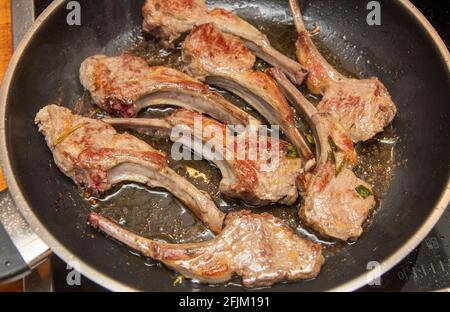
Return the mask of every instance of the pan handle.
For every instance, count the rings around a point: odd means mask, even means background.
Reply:
[[[34,268],[44,261],[52,252],[31,229],[16,207],[8,191],[5,191],[0,194],[0,284],[16,280],[28,274]],[[23,36],[33,23],[35,18],[35,13],[34,0],[11,0],[11,4],[13,24],[13,41],[14,49],[18,45]]]
[[[8,191],[6,191],[0,194],[0,283],[16,280],[28,274],[34,268],[40,264],[51,254],[50,250],[31,229],[16,207]]]
[[[16,248],[2,224],[0,224],[0,282],[4,283],[9,281],[14,280],[28,273],[29,269],[28,265],[25,262]]]
[[[12,25],[13,39],[13,45],[14,49],[16,48],[25,34],[34,22],[35,18],[35,9],[34,0],[11,0],[11,12],[13,21]]]

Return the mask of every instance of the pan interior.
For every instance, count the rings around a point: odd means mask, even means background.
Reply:
[[[8,97],[6,133],[12,168],[25,199],[37,217],[50,233],[72,253],[97,270],[130,287],[149,290],[243,290],[233,284],[212,287],[188,282],[173,288],[174,273],[134,254],[127,249],[90,229],[86,224],[86,215],[92,208],[125,223],[129,227],[144,234],[174,241],[209,239],[211,234],[165,191],[150,190],[137,185],[120,185],[99,200],[85,200],[71,181],[62,175],[55,166],[49,151],[33,123],[34,116],[40,108],[50,103],[60,103],[73,109],[89,102],[78,80],[79,65],[88,56],[101,53],[114,55],[127,50],[145,57],[154,64],[169,64],[179,67],[179,52],[167,53],[156,48],[148,38],[141,38],[140,30],[142,1],[86,1],[82,4],[82,26],[67,26],[66,11],[62,5],[42,25],[31,41],[16,69]],[[400,138],[394,147],[376,140],[359,146],[362,165],[357,171],[374,184],[381,200],[381,205],[367,231],[358,242],[328,253],[328,258],[319,277],[312,281],[276,285],[269,290],[323,290],[338,286],[360,275],[371,261],[381,262],[404,244],[420,226],[430,213],[446,185],[449,174],[449,145],[444,143],[449,133],[449,110],[444,99],[448,98],[449,73],[438,50],[415,19],[398,2],[380,1],[382,8],[382,26],[369,26],[366,22],[367,10],[356,0],[340,1],[316,0],[302,2],[303,12],[309,25],[317,24],[321,30],[315,39],[329,60],[343,71],[359,77],[378,76],[388,88],[400,112],[384,136]],[[211,5],[233,10],[266,33],[275,47],[294,58],[295,31],[286,1],[222,1],[209,1]],[[220,199],[217,187],[220,176],[218,170],[205,162],[189,162],[172,166],[199,187],[208,190],[222,209],[235,209],[243,207],[240,202]],[[297,223],[295,207],[271,207],[269,211],[286,220],[291,226],[303,228]],[[149,140],[163,150],[171,146],[167,142]],[[145,112],[152,115],[167,113],[167,108]],[[163,221],[157,224],[151,222],[156,219]]]

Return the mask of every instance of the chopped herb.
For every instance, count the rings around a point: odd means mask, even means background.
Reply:
[[[53,145],[55,146],[61,143],[73,133],[77,130],[83,127],[87,123],[82,123],[72,128],[70,128],[64,131],[63,132],[59,137],[55,140]]]
[[[311,144],[315,145],[315,140],[313,135],[309,133],[306,134],[307,141]]]
[[[378,137],[376,140],[381,143],[386,144],[396,144],[399,139],[399,137],[395,136],[390,137],[386,136],[381,136],[383,137]]]
[[[314,24],[314,28],[310,30],[309,31],[310,36],[312,36],[318,33],[320,33],[320,26],[316,24]]]
[[[372,191],[363,185],[359,185],[359,186],[355,188],[356,192],[364,199],[371,195],[372,195]]]
[[[181,275],[178,275],[175,279],[173,283],[173,286],[175,286],[179,284],[182,284],[184,279],[185,278]]]
[[[328,136],[328,141],[331,148],[333,152],[337,152],[339,149],[337,145],[335,143],[332,137],[330,136]]]
[[[334,166],[335,170],[335,176],[337,177],[340,173],[344,167],[347,161],[346,156],[338,166],[337,162],[336,155],[335,153],[339,151],[340,149],[336,144],[331,136],[328,136],[328,140],[331,150],[329,153],[328,158],[329,156],[329,160],[331,160]]]
[[[346,164],[347,163],[347,159],[345,156],[341,163],[338,167],[335,167],[335,177],[337,177],[339,175]]]
[[[295,158],[299,158],[299,155],[297,151],[294,146],[290,145],[288,145],[285,150],[285,154],[287,158],[293,159]]]
[[[180,21],[186,21],[186,19],[182,17],[176,16],[174,16],[174,18]]]

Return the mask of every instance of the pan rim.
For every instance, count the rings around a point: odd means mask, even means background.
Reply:
[[[113,291],[138,291],[140,290],[120,282],[99,271],[74,255],[55,237],[42,225],[23,195],[15,178],[11,165],[11,160],[7,151],[5,126],[6,120],[6,108],[10,87],[15,70],[31,40],[42,24],[58,9],[64,4],[65,0],[54,0],[37,19],[25,35],[12,57],[3,81],[0,93],[0,137],[3,143],[0,147],[0,155],[2,167],[8,184],[8,190],[11,194],[16,205],[33,230],[58,256],[68,263],[75,261],[80,265],[80,270],[84,276],[104,287]],[[447,186],[442,193],[432,212],[411,238],[406,241],[403,246],[385,259],[381,264],[379,272],[380,276],[397,264],[411,252],[425,237],[432,229],[446,209],[450,201],[450,175],[447,181]],[[409,0],[399,0],[405,9],[419,22],[440,52],[440,53],[450,73],[450,54],[441,38],[431,24]],[[370,270],[336,287],[326,290],[330,291],[354,291],[367,284],[375,276],[370,276]]]

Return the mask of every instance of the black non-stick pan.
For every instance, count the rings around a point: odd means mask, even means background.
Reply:
[[[329,51],[328,57],[335,56],[342,69],[357,76],[378,76],[386,85],[398,107],[399,112],[393,124],[393,130],[399,138],[395,148],[393,174],[386,192],[380,198],[380,204],[371,223],[359,241],[330,253],[319,276],[311,281],[274,285],[270,291],[354,290],[368,282],[368,268],[373,267],[374,261],[380,263],[379,273],[385,272],[410,252],[425,236],[442,214],[449,200],[450,146],[450,92],[449,53],[433,29],[421,14],[406,0],[381,0],[381,25],[369,26],[366,22],[368,1],[354,0],[339,1],[325,0],[303,0],[302,6],[307,22],[319,24],[321,30],[317,38],[323,49]],[[14,200],[27,220],[40,237],[62,258],[69,263],[75,261],[80,265],[81,272],[94,281],[112,290],[157,290],[162,291],[198,289],[204,291],[241,291],[240,287],[232,285],[212,287],[185,282],[181,285],[173,286],[174,273],[129,252],[127,248],[92,230],[86,224],[86,217],[92,203],[84,199],[77,188],[53,164],[51,154],[34,124],[34,117],[40,108],[54,102],[73,108],[83,93],[78,77],[79,64],[88,56],[99,53],[116,54],[122,51],[139,32],[142,19],[140,11],[143,0],[111,0],[81,1],[81,25],[69,26],[66,20],[68,12],[65,1],[55,0],[38,19],[17,49],[5,78],[1,95],[1,150],[3,165]],[[240,0],[209,1],[210,5],[234,10],[238,14],[263,30],[279,49],[291,46],[290,55],[293,56],[295,33],[291,17],[287,1],[267,0],[254,1]]]

